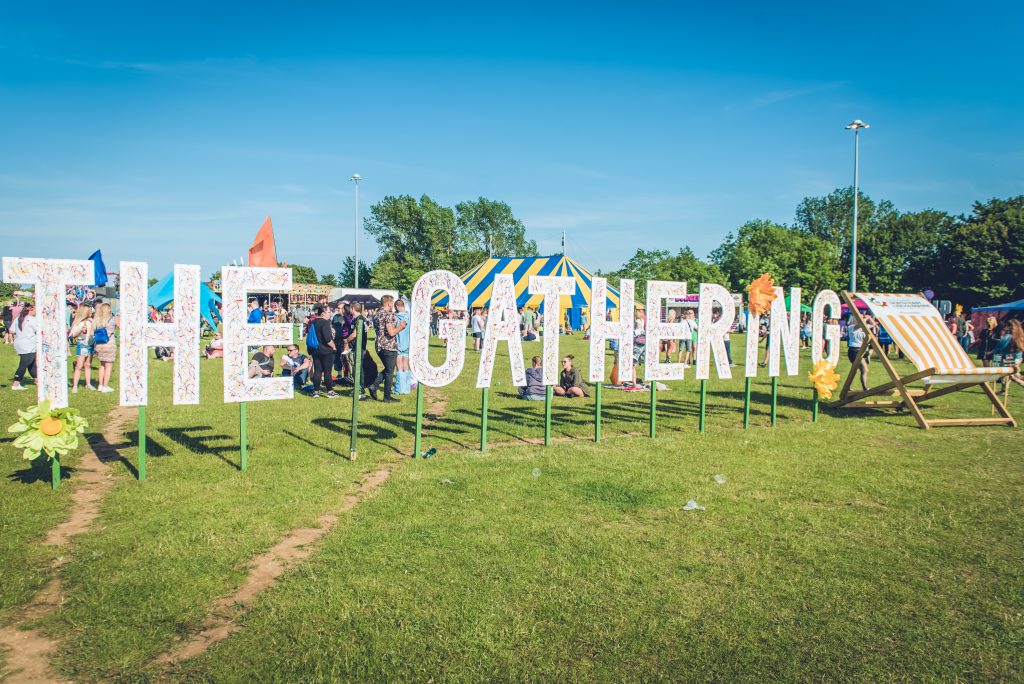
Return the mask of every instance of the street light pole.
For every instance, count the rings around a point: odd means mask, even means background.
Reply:
[[[852,294],[856,289],[857,245],[858,213],[858,198],[859,152],[859,130],[868,128],[871,126],[858,119],[846,126],[846,129],[853,129],[855,132],[855,152],[853,198],[853,218],[851,252],[850,277],[849,290]]]
[[[358,289],[359,285],[359,276],[358,272],[359,264],[358,254],[359,232],[359,183],[362,179],[361,175],[355,172],[348,180],[355,183],[355,203],[354,226],[354,288]]]

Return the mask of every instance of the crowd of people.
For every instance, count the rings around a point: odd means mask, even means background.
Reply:
[[[276,347],[267,345],[251,355],[249,378],[273,377],[278,362],[281,375],[293,378],[296,389],[307,391],[313,397],[338,398],[338,389],[355,387],[354,363],[359,363],[359,396],[390,403],[413,389],[409,360],[410,316],[406,302],[384,294],[379,309],[365,311],[362,303],[341,301],[332,307],[323,297],[301,324],[305,353],[299,344],[288,345],[279,362],[275,360]],[[120,322],[109,304],[97,298],[88,303],[67,302],[68,350],[74,360],[70,379],[72,394],[82,386],[91,391],[113,392],[111,385]],[[1019,319],[987,317],[979,331],[962,315],[954,312],[945,319],[950,333],[967,352],[974,351],[983,366],[1023,364],[1024,358],[1024,327]],[[10,386],[13,391],[25,390],[27,381],[36,379],[39,324],[33,303],[14,300],[3,307],[3,340],[13,346],[19,360]],[[859,355],[869,332],[877,337],[886,356],[894,343],[882,326],[866,313],[866,331],[849,319],[826,321],[840,326],[841,339],[846,340],[848,361],[855,364],[860,384],[867,389],[871,350]],[[657,354],[664,354],[664,361],[680,363],[686,368],[695,363],[699,326],[695,309],[667,309],[666,321],[681,324],[680,338],[661,341]],[[489,310],[476,307],[470,311],[432,310],[429,327],[436,337],[441,320],[465,320],[474,351],[483,351]],[[571,355],[562,358],[562,368],[554,394],[567,397],[589,396],[589,391]],[[297,318],[286,306],[250,301],[248,323],[291,322]],[[520,338],[525,342],[538,341],[543,333],[543,319],[537,310],[525,307],[518,309]],[[540,357],[534,356],[519,397],[528,400],[544,399],[545,392]],[[634,318],[633,367],[643,366],[647,352],[645,312],[638,310]],[[212,330],[212,336],[203,353],[208,360],[223,357],[223,336]],[[810,314],[802,314],[799,330],[800,348],[809,351],[812,343]],[[758,336],[765,349],[762,367],[768,362],[771,323],[766,315],[760,321]],[[724,339],[728,363],[732,365],[730,333],[745,332],[741,315]],[[150,307],[149,316],[153,322],[173,320],[173,313]],[[173,359],[173,349],[156,347],[155,358],[165,361]],[[566,314],[559,326],[559,334],[572,334],[571,318]],[[363,340],[362,358],[354,359],[357,335]],[[370,352],[367,332],[372,328],[375,356]],[[611,349],[618,360],[618,346],[612,341]],[[722,312],[716,310],[713,315],[716,321]],[[585,317],[582,332],[588,334]],[[1019,375],[1013,379],[1024,385]]]

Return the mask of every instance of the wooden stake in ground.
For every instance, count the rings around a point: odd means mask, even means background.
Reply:
[[[656,382],[652,381],[650,385],[649,433],[650,438],[654,438],[656,435]]]
[[[414,446],[414,451],[413,458],[419,458],[421,454],[423,407],[423,384],[417,381],[416,406],[415,431]]]
[[[147,452],[146,429],[146,406],[141,404],[138,408],[138,442],[139,446],[138,459],[138,481],[145,481],[147,471],[146,464]]]
[[[751,385],[751,378],[747,376],[745,380],[744,403],[744,414],[743,425],[744,429],[748,429],[750,422],[750,407]]]
[[[772,377],[771,396],[771,425],[773,428],[776,424],[777,418],[777,408],[778,386],[778,377]]]
[[[53,454],[51,461],[52,490],[56,490],[60,487],[61,473],[61,468],[59,456],[58,454]]]
[[[603,380],[597,383],[595,390],[595,432],[594,441],[599,444],[601,440],[601,414],[602,392]]]
[[[705,430],[706,397],[706,379],[702,379],[700,383],[699,418],[699,432],[704,434]]]
[[[482,395],[481,422],[481,428],[480,451],[485,451],[487,446],[488,412],[489,388],[482,388]]]
[[[816,422],[818,418],[819,402],[819,396],[816,388],[812,390],[812,422]]]
[[[545,394],[545,412],[544,435],[544,442],[545,446],[550,446],[551,440],[551,416],[552,406],[553,386],[547,384]]]
[[[240,412],[240,468],[243,472],[247,470],[247,454],[248,450],[247,429],[247,407],[246,402],[239,402]]]
[[[362,391],[361,384],[361,374],[363,339],[363,332],[365,325],[363,317],[361,315],[355,320],[356,332],[356,343],[355,354],[352,360],[353,376],[353,393],[349,460],[355,460],[357,456],[358,407],[360,395]]]

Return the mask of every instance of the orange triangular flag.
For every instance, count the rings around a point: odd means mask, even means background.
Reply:
[[[248,259],[250,267],[277,267],[278,265],[276,254],[276,248],[274,234],[270,216],[268,216],[259,230],[253,243],[249,250],[249,255]]]

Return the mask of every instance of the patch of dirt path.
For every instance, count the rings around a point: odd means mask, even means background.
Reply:
[[[178,663],[203,653],[213,645],[227,638],[239,627],[237,620],[249,610],[256,597],[262,592],[274,586],[285,572],[307,560],[316,550],[320,541],[335,527],[341,515],[349,511],[383,485],[397,466],[398,462],[389,462],[364,477],[355,492],[346,495],[337,507],[319,517],[319,526],[293,529],[283,536],[272,548],[253,559],[248,575],[234,594],[219,600],[214,604],[200,632],[170,651],[156,658],[157,663]]]
[[[121,458],[115,445],[120,442],[125,427],[135,415],[132,409],[118,406],[108,414],[105,428],[99,438],[90,442],[90,451],[83,455],[75,476],[75,486],[67,519],[49,531],[43,543],[47,546],[65,546],[76,536],[89,530],[93,522],[99,514],[100,502],[116,482],[108,462]],[[54,578],[21,609],[12,623],[0,629],[0,648],[5,648],[6,669],[0,672],[0,680],[7,684],[31,684],[66,681],[56,675],[50,665],[50,660],[59,647],[59,642],[45,637],[39,630],[21,629],[26,623],[36,620],[58,610],[63,602],[63,592],[59,577],[55,574]],[[58,556],[51,564],[52,570],[57,571],[64,561],[65,556]]]

